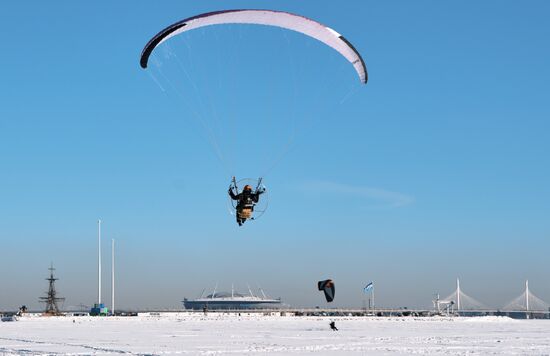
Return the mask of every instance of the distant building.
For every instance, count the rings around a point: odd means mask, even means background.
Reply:
[[[221,310],[258,309],[266,309],[281,308],[281,298],[275,299],[266,297],[262,290],[263,297],[255,296],[251,293],[246,295],[233,291],[231,292],[215,292],[209,295],[191,300],[184,297],[183,304],[185,309],[196,310]]]

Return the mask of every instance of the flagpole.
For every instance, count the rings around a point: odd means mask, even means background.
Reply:
[[[373,285],[371,290],[372,306],[373,312],[373,316],[375,316],[375,310],[374,293],[374,285]]]

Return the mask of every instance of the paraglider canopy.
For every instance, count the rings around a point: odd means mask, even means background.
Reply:
[[[335,287],[334,282],[330,279],[326,279],[328,280],[319,281],[318,284],[318,289],[319,291],[323,291],[327,302],[332,302],[334,298],[335,294]]]
[[[320,23],[305,17],[286,12],[269,10],[261,10],[242,9],[238,10],[230,10],[211,12],[198,15],[188,18],[173,24],[164,29],[151,39],[143,49],[140,60],[140,64],[142,68],[147,68],[149,58],[154,49],[160,44],[170,38],[181,33],[205,26],[228,24],[250,24],[272,26],[279,27],[298,32],[318,40],[329,46],[337,51],[349,61],[354,67],[362,83],[366,83],[368,79],[366,66],[361,56],[354,46],[341,35],[332,29]]]

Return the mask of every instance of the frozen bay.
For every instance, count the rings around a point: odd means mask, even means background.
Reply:
[[[109,355],[122,354],[139,355],[148,354],[163,355],[180,354],[201,355],[258,354],[295,355],[314,354],[318,355],[411,354],[509,354],[550,355],[550,320],[515,320],[504,317],[454,318],[438,318],[308,317],[248,315],[243,316],[212,313],[206,316],[198,313],[168,313],[148,316],[96,318],[92,317],[25,317],[15,322],[0,322],[0,354],[47,355]],[[332,319],[340,331],[331,331],[328,324]]]

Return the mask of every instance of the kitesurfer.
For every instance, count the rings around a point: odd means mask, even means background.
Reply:
[[[235,194],[233,191],[233,187],[229,187],[228,193],[232,199],[237,201],[236,212],[236,220],[240,227],[247,219],[252,219],[254,207],[259,201],[259,196],[265,192],[265,188],[264,188],[259,185],[254,192],[250,185],[245,185],[241,193]]]
[[[330,325],[331,329],[331,330],[336,331],[338,331],[338,329],[335,325],[335,322],[333,321],[331,321],[329,325]]]

